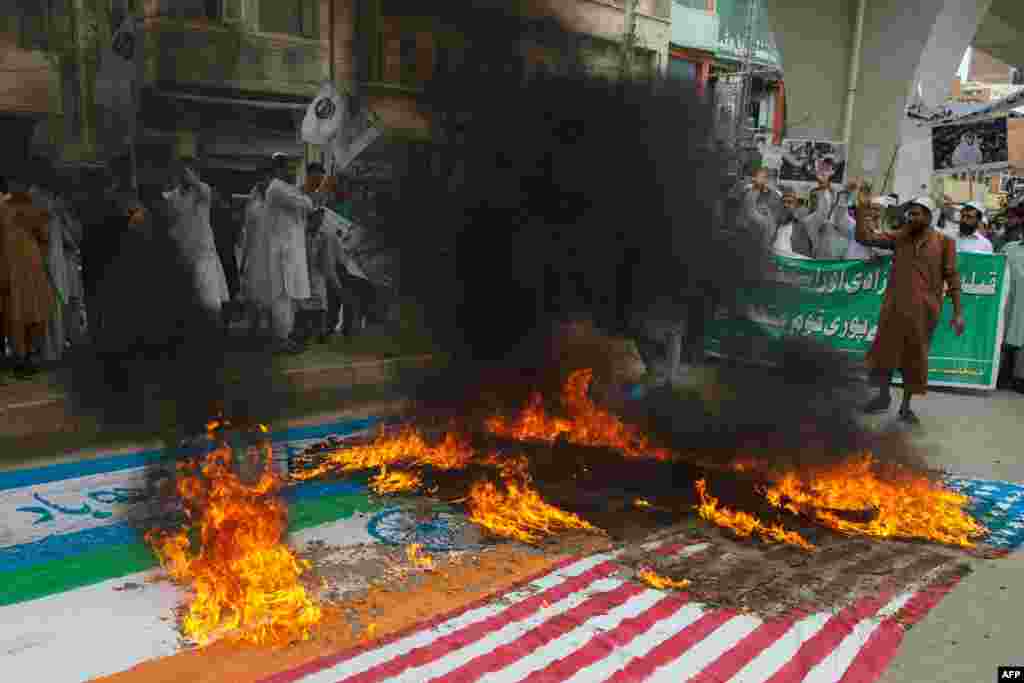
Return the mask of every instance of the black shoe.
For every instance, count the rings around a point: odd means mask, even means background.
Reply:
[[[863,408],[863,412],[867,414],[877,414],[885,412],[889,410],[892,401],[891,396],[879,395],[866,404]]]
[[[899,419],[907,425],[916,426],[920,425],[920,420],[916,414],[909,408],[901,408],[899,412]]]

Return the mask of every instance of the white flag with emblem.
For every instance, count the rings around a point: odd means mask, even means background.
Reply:
[[[376,116],[364,105],[356,106],[349,104],[349,113],[339,133],[334,139],[332,145],[334,168],[335,173],[343,171],[363,152],[383,134],[383,130],[377,125]],[[350,102],[354,99],[349,97]]]
[[[329,144],[342,127],[346,114],[346,105],[345,100],[338,92],[333,83],[325,83],[321,88],[317,96],[309,106],[302,123],[301,132],[302,140],[308,144],[323,145]]]
[[[141,41],[142,35],[135,17],[128,16],[112,37],[109,48],[104,50],[96,79],[95,98],[100,117],[99,126],[105,138],[108,134],[113,138],[128,139],[133,135],[135,124],[135,81],[137,74],[136,52],[142,49]]]

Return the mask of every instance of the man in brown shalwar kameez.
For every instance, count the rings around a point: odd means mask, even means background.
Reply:
[[[865,218],[872,205],[867,189],[862,187],[858,202],[856,238],[862,245],[892,250],[894,255],[878,324],[878,331],[866,360],[880,392],[865,408],[866,412],[885,412],[891,404],[890,385],[894,369],[902,370],[904,388],[900,419],[912,425],[920,422],[911,409],[911,396],[927,392],[929,346],[940,316],[945,289],[949,292],[955,313],[950,325],[957,335],[963,334],[965,326],[962,314],[955,242],[933,228],[934,205],[930,198],[922,197],[911,202],[905,223],[890,234],[876,232]]]
[[[34,354],[39,351],[46,334],[48,322],[56,302],[54,292],[47,274],[45,255],[48,251],[49,231],[49,210],[32,202],[32,196],[25,191],[0,196],[0,323],[16,357],[18,373],[30,374],[38,369],[32,361]]]

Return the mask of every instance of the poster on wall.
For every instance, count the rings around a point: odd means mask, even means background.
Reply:
[[[1008,164],[1008,145],[1007,120],[1005,116],[998,118],[968,123],[937,126],[932,129],[932,144],[935,172],[950,174],[1003,169]]]
[[[845,181],[846,167],[846,157],[844,144],[838,142],[812,139],[785,139],[781,148],[782,158],[779,173],[779,181],[799,187],[816,186],[818,174],[830,175],[832,184],[840,185]]]

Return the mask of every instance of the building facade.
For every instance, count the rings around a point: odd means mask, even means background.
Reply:
[[[780,57],[768,25],[763,0],[673,0],[669,73],[679,78],[694,81],[698,90],[714,97],[719,116],[720,136],[729,137],[735,126],[736,107],[741,81],[738,74],[742,71],[748,45],[752,48],[753,75],[749,102],[743,117],[742,128],[756,136],[768,136],[777,144],[783,135],[785,99]]]
[[[140,181],[161,183],[172,158],[185,155],[196,157],[210,181],[230,193],[245,192],[264,171],[267,159],[275,151],[288,155],[298,168],[321,152],[303,145],[298,136],[300,120],[321,83],[332,75],[340,88],[359,90],[387,133],[360,158],[353,172],[375,177],[388,175],[385,161],[403,157],[410,143],[429,139],[430,127],[417,112],[413,99],[430,75],[457,62],[460,49],[473,37],[454,35],[435,20],[423,0],[43,0],[18,4],[17,12],[0,20],[0,129],[16,151],[4,158],[13,173],[30,154],[43,154],[65,164],[96,164],[112,154],[95,105],[100,56],[125,16],[144,14],[143,73],[137,142]],[[583,35],[578,46],[593,71],[617,70],[625,17],[623,0],[576,0],[567,4],[527,0],[524,12],[556,9],[566,24]],[[634,66],[638,73],[664,71],[668,66],[671,0],[639,0],[636,11],[636,54]]]

